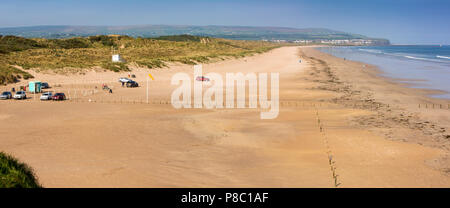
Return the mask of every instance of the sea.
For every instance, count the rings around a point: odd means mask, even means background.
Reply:
[[[442,94],[430,95],[430,96],[438,98],[450,99],[450,46],[446,45],[393,45],[389,46],[355,46],[343,47],[339,46],[333,47],[325,47],[317,48],[321,51],[332,55],[350,60],[357,61],[377,66],[383,72],[382,76],[398,79],[405,83],[408,83],[410,87],[432,89],[443,91],[447,93]],[[362,65],[362,70],[365,68]]]

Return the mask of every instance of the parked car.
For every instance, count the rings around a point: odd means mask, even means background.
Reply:
[[[41,85],[41,89],[46,89],[50,88],[49,84],[45,82],[42,82]]]
[[[126,83],[126,87],[131,88],[138,87],[139,86],[137,82],[133,81],[129,82]]]
[[[40,100],[51,100],[52,98],[52,93],[50,92],[46,92],[44,93],[40,96]]]
[[[54,93],[56,94],[51,97],[53,101],[54,100],[65,100],[66,98],[65,94],[63,93]]]
[[[204,76],[199,76],[195,79],[198,81],[210,81],[210,79]]]
[[[12,97],[12,93],[7,91],[3,92],[2,93],[0,96],[0,99],[11,99]]]
[[[122,77],[123,78],[119,78],[119,82],[127,83],[131,81],[132,81],[132,80],[128,78]]]
[[[15,93],[14,98],[15,99],[26,99],[26,95],[25,91],[19,91]]]

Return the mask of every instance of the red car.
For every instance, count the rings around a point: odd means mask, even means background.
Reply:
[[[204,76],[199,76],[195,79],[198,81],[210,81],[210,79]]]
[[[65,94],[63,93],[57,93],[52,96],[52,100],[65,100],[66,98]]]

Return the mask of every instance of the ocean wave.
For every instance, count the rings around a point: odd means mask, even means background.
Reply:
[[[431,59],[416,57],[412,56],[403,56],[406,58],[419,60],[423,60],[432,61]]]
[[[358,49],[358,50],[371,53],[375,53],[379,54],[384,53],[382,51],[373,49]]]
[[[441,63],[448,63],[447,61],[443,60],[442,59],[450,59],[449,57],[442,56],[438,57],[437,55],[438,58],[442,58],[441,59],[441,60],[434,58],[424,58],[412,56],[406,55],[402,56],[409,59],[419,60],[426,61]]]
[[[437,55],[436,57],[439,58],[446,59],[450,59],[450,57]]]

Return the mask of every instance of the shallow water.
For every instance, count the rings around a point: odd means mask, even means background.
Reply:
[[[409,79],[403,82],[411,84],[411,87],[420,88],[435,89],[448,92],[444,94],[432,95],[432,97],[443,98],[450,99],[450,46],[377,46],[375,47],[327,47],[317,48],[321,51],[332,55],[350,60],[362,62],[377,66],[384,72],[383,76],[400,79]],[[362,71],[365,66],[361,66]]]

